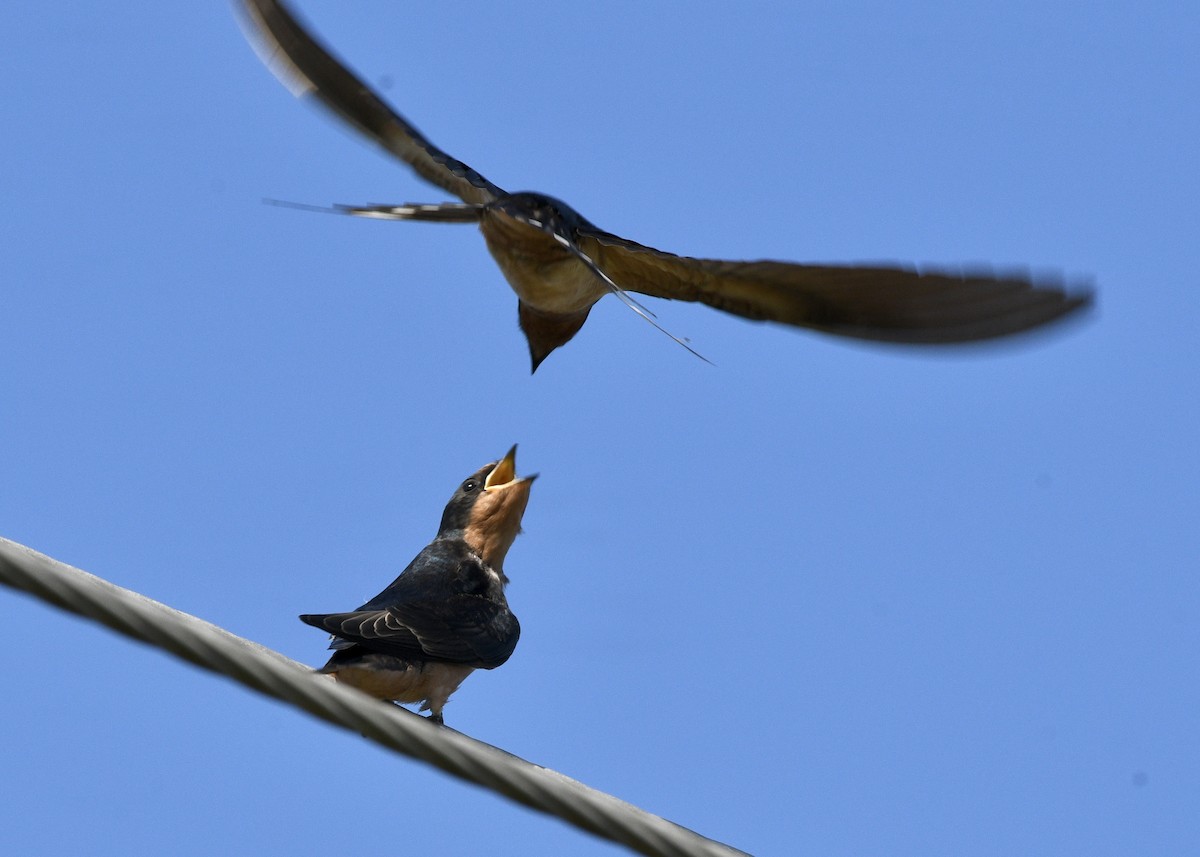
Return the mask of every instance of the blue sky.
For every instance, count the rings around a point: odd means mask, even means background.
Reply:
[[[612,299],[600,302],[583,332],[530,377],[514,299],[472,227],[370,222],[266,207],[264,196],[314,203],[436,201],[446,198],[287,92],[260,66],[226,4],[65,3],[0,5],[3,162],[0,534],[318,666],[325,640],[296,614],[348,609],[376,592],[430,539],[455,483],[518,441],[520,470],[542,472],[506,570],[524,636],[509,664],[469,678],[445,711],[450,725],[752,853],[841,855],[1184,854],[1200,849],[1200,525],[1198,309],[1200,14],[1194,4],[700,4],[688,3],[496,4],[304,1],[299,9],[316,31],[437,143],[509,190],[536,189],[565,199],[600,226],[672,252],[728,258],[1028,265],[1096,279],[1100,306],[1084,323],[1005,346],[934,352],[867,346],[741,321],[696,305],[655,304],[661,321],[717,365],[697,361]],[[0,594],[11,642],[0,710],[4,853],[363,853],[618,854],[612,847],[7,590]]]

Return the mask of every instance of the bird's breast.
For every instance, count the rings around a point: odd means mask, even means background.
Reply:
[[[550,234],[499,212],[486,212],[479,224],[488,248],[510,285],[522,301],[542,312],[560,314],[578,313],[589,308],[607,292],[606,287],[581,261]]]

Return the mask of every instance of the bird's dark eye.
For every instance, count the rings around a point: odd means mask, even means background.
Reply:
[[[478,484],[475,480],[471,479],[463,483],[462,490],[466,492],[471,492],[477,489]]]

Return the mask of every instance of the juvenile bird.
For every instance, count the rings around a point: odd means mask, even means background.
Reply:
[[[611,292],[653,324],[652,314],[628,293],[634,292],[659,298],[699,302],[750,320],[777,322],[846,337],[906,344],[954,344],[1001,337],[1040,327],[1090,305],[1089,287],[1068,288],[1055,277],[1035,281],[1025,274],[999,275],[992,272],[921,271],[901,266],[810,265],[773,261],[738,262],[684,257],[660,251],[601,230],[563,202],[541,193],[504,191],[470,167],[442,151],[386,103],[304,29],[282,0],[235,0],[244,13],[249,35],[265,62],[297,96],[312,94],[344,121],[392,155],[407,163],[421,177],[463,201],[425,204],[338,206],[333,210],[372,218],[477,223],[489,250],[518,297],[518,321],[527,339],[534,371],[551,352],[575,337],[598,299]]]
[[[403,703],[422,702],[420,710],[430,710],[429,719],[440,725],[448,698],[474,669],[493,669],[505,663],[516,647],[521,629],[505,598],[504,558],[520,530],[534,476],[516,477],[516,445],[501,460],[484,466],[461,483],[446,506],[437,536],[386,589],[353,612],[301,615],[300,620],[335,635],[330,647],[336,651],[320,670],[377,698]]]

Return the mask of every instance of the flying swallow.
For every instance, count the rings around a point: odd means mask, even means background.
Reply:
[[[385,590],[352,612],[300,615],[302,621],[335,635],[330,647],[336,651],[320,671],[377,698],[402,703],[421,702],[433,722],[443,723],[443,706],[462,682],[474,669],[493,669],[507,662],[517,643],[521,629],[505,598],[504,558],[519,532],[534,476],[516,477],[516,445],[501,460],[485,465],[460,484],[447,505],[436,537]]]
[[[996,276],[993,272],[933,272],[901,267],[796,264],[776,261],[739,262],[684,257],[657,250],[601,230],[563,202],[536,192],[508,193],[465,164],[439,149],[310,35],[281,0],[236,0],[244,13],[250,39],[266,63],[297,96],[312,95],[336,115],[387,152],[408,164],[420,177],[463,200],[430,204],[335,206],[336,211],[364,217],[477,224],[494,259],[518,297],[518,322],[528,341],[534,371],[551,352],[575,337],[598,299],[611,292],[658,327],[631,293],[702,303],[743,318],[787,324],[845,337],[905,344],[955,344],[997,338],[1040,327],[1089,306],[1093,297],[1088,286],[1069,288],[1058,279],[1034,280],[1022,274]]]

